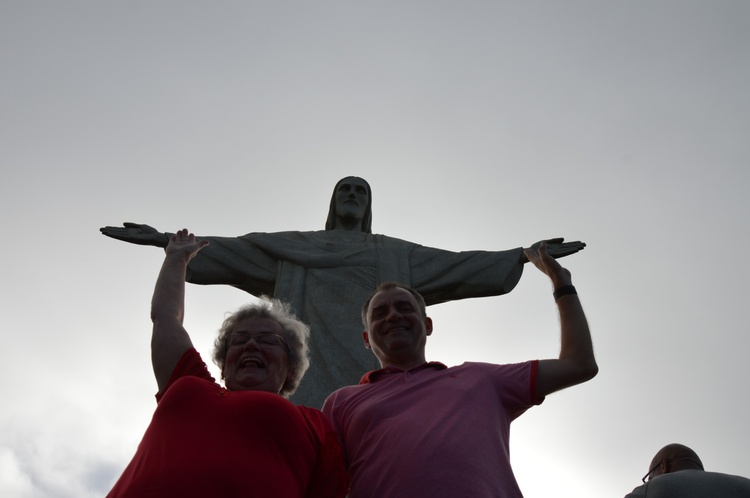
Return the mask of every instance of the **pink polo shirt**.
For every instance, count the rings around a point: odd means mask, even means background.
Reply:
[[[501,365],[483,363],[469,363],[449,368],[442,364],[433,362],[405,371],[390,367],[366,374],[357,386],[348,386],[334,392],[325,402],[323,411],[332,421],[344,446],[350,480],[350,498],[425,498],[454,497],[490,498],[522,496],[510,466],[509,451],[510,423],[532,406],[541,403],[535,392],[538,361]]]

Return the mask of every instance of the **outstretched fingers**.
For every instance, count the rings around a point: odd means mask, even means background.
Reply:
[[[182,252],[190,259],[202,249],[209,244],[208,240],[197,241],[195,235],[185,228],[183,228],[171,236],[167,249],[167,253]]]
[[[586,247],[585,243],[579,241],[567,242],[553,242],[553,240],[560,240],[558,239],[554,239],[547,241],[548,244],[548,253],[554,258],[559,258],[574,254],[582,250]]]

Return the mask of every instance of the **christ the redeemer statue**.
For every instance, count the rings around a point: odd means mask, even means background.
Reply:
[[[365,372],[379,368],[374,356],[362,345],[360,307],[369,294],[382,282],[395,281],[413,287],[423,295],[428,305],[454,300],[505,294],[513,289],[520,278],[526,260],[522,247],[504,251],[473,251],[455,252],[429,247],[371,232],[372,196],[369,184],[362,178],[348,177],[339,181],[334,188],[325,230],[304,232],[252,233],[237,237],[197,237],[211,242],[189,264],[187,279],[190,283],[231,285],[255,296],[268,295],[288,301],[299,318],[311,327],[311,366],[292,399],[295,403],[319,408],[330,393],[345,385],[356,384]],[[131,243],[166,247],[169,235],[146,225],[126,223],[121,227],[105,227],[100,229],[104,235]],[[563,243],[563,239],[552,239],[548,241],[548,253],[559,258],[579,251],[586,246],[581,242]]]

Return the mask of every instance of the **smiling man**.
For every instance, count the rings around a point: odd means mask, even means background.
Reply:
[[[412,288],[393,282],[382,284],[365,302],[362,311],[364,346],[375,354],[382,368],[365,374],[358,385],[345,387],[333,393],[325,402],[323,412],[330,417],[343,445],[350,481],[350,498],[453,498],[457,497],[490,498],[522,496],[511,469],[508,443],[511,422],[531,407],[541,403],[548,394],[590,380],[598,372],[587,322],[569,272],[548,254],[545,242],[524,250],[528,259],[551,279],[560,316],[562,346],[559,358],[506,365],[467,363],[449,368],[439,362],[426,362],[425,345],[434,328],[421,295]]]
[[[432,321],[426,314],[425,307],[420,295],[394,283],[384,283],[364,307],[364,320],[368,330],[362,333],[366,349],[371,349],[383,367],[393,366],[406,371],[425,363],[425,353],[426,339],[432,332]]]
[[[340,387],[357,382],[363,373],[378,367],[375,358],[362,348],[357,333],[360,329],[359,305],[379,283],[397,281],[410,285],[421,293],[429,305],[455,300],[504,294],[512,290],[520,278],[526,260],[522,248],[500,251],[474,251],[452,252],[372,233],[372,192],[368,183],[360,177],[345,177],[335,185],[324,230],[303,232],[251,233],[238,237],[198,237],[211,243],[189,263],[187,281],[197,284],[222,284],[231,285],[256,296],[269,295],[290,303],[294,312],[311,327],[311,367],[292,399],[296,403],[320,408],[327,395]],[[125,223],[123,227],[105,227],[100,230],[104,235],[131,243],[165,247],[169,236],[147,225]],[[586,245],[580,242],[563,243],[562,238],[550,242],[549,251],[554,258],[576,253]]]

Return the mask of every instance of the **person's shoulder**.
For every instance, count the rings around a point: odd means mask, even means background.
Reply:
[[[326,415],[330,415],[330,412],[336,409],[356,395],[369,388],[370,384],[368,383],[364,383],[362,384],[345,386],[338,389],[331,393],[326,399],[322,408],[322,412]]]
[[[319,409],[301,405],[295,405],[298,411],[307,419],[311,421],[321,421],[325,420],[327,423],[328,419]]]
[[[466,368],[464,369],[483,370],[491,371],[506,370],[515,370],[521,368],[528,368],[537,360],[529,360],[525,361],[512,363],[501,363],[479,362],[465,362],[460,365],[454,367],[450,367],[451,369]]]
[[[634,498],[645,497],[646,495],[646,484],[643,484],[633,489],[633,491],[627,494],[624,498]]]
[[[345,398],[362,390],[367,388],[370,384],[366,382],[360,384],[344,386],[333,391],[326,399],[329,400]]]
[[[207,366],[198,352],[195,348],[190,348],[185,351],[176,364],[164,389],[155,395],[158,402],[174,383],[178,380],[185,377],[193,377],[202,379],[210,383],[218,385],[213,377],[208,370]]]
[[[495,368],[503,365],[501,364],[486,362],[467,361],[459,365],[452,367],[448,368]]]
[[[499,364],[483,362],[466,362],[460,365],[448,369],[448,373],[452,375],[470,375],[478,379],[481,378],[488,379],[495,383],[505,385],[509,383],[523,385],[529,378],[534,376],[534,366],[535,360],[516,363]]]
[[[711,471],[704,471],[703,474],[705,474],[707,477],[716,479],[717,481],[730,482],[738,486],[742,486],[742,488],[746,490],[750,493],[750,478],[738,475],[724,473]],[[747,495],[750,497],[750,494]]]
[[[717,472],[688,469],[661,475],[654,478],[648,482],[649,494],[658,492],[678,496],[688,496],[691,491],[697,496],[705,496],[708,492],[724,498],[750,498],[750,479],[736,475]]]
[[[161,406],[183,406],[195,404],[199,404],[207,400],[212,400],[218,397],[227,397],[228,391],[216,383],[201,376],[189,375],[185,375],[177,378],[171,381],[164,391],[157,394],[157,403]]]

